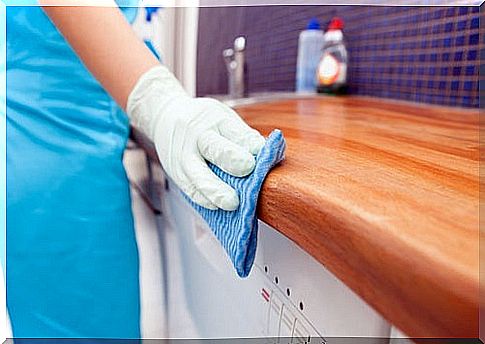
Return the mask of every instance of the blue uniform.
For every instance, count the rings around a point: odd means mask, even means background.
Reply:
[[[75,338],[140,338],[139,319],[140,315],[138,265],[138,254],[135,238],[128,181],[122,163],[122,157],[129,131],[128,119],[83,65],[65,40],[39,7],[7,7],[7,303],[12,323],[14,337]]]

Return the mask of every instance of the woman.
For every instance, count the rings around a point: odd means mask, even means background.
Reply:
[[[73,338],[140,338],[139,307],[138,257],[133,227],[128,183],[122,164],[122,156],[129,130],[129,121],[153,140],[165,171],[192,200],[206,208],[232,210],[238,207],[238,197],[235,191],[216,177],[207,166],[206,159],[235,176],[249,175],[254,167],[254,156],[264,144],[264,137],[244,123],[236,113],[217,101],[189,97],[174,77],[151,53],[135,35],[126,19],[134,18],[127,10],[124,18],[114,2],[103,2],[107,7],[48,7],[49,1],[39,1],[44,7],[8,7],[7,12],[7,301],[14,337]]]

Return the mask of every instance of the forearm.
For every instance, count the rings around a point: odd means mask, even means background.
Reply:
[[[106,5],[111,3],[113,7],[93,7],[45,6],[44,10],[75,51],[85,65],[122,108],[126,109],[127,100],[129,95],[140,76],[154,66],[160,63],[136,35],[113,1],[105,1]],[[49,5],[49,0],[39,0],[40,5]]]

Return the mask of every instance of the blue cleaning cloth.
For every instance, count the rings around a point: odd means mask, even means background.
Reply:
[[[267,139],[265,144],[256,158],[256,165],[254,171],[248,176],[243,178],[231,176],[214,165],[209,163],[211,170],[221,179],[237,191],[240,201],[239,207],[234,211],[225,211],[221,209],[212,210],[201,207],[185,197],[196,211],[202,216],[226,251],[234,265],[237,273],[240,277],[248,276],[254,261],[256,251],[258,224],[256,212],[259,193],[264,180],[269,171],[277,164],[284,159],[284,154],[286,146],[285,140],[280,130],[274,130]]]

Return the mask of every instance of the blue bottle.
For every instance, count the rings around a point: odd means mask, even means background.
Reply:
[[[316,18],[312,18],[307,25],[307,29],[301,32],[299,37],[296,78],[296,92],[315,92],[317,84],[317,78],[316,73],[324,43],[324,33],[320,28],[320,24]]]

